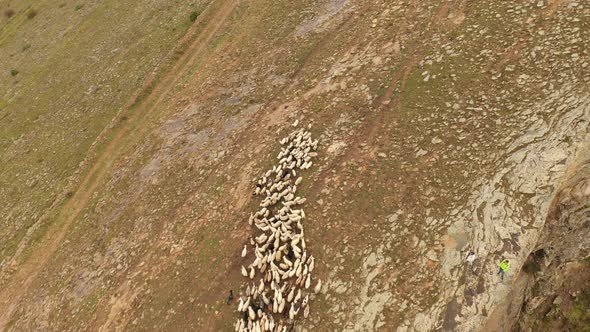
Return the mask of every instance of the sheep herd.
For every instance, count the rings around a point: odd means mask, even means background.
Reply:
[[[315,260],[313,256],[307,254],[303,223],[306,215],[300,206],[304,204],[305,198],[297,196],[297,186],[301,184],[303,178],[297,173],[312,166],[312,158],[317,155],[318,140],[312,140],[310,132],[302,128],[293,132],[280,141],[282,148],[277,158],[279,162],[262,176],[257,182],[254,194],[264,197],[257,212],[250,215],[248,223],[254,226],[255,237],[250,238],[250,251],[254,254],[253,261],[246,267],[242,265],[241,274],[253,282],[247,286],[245,297],[239,297],[238,309],[240,316],[235,325],[235,330],[258,332],[269,331],[285,332],[301,312],[305,318],[309,315],[309,294],[307,290],[311,288]],[[313,289],[316,294],[321,290],[321,280],[317,280]],[[249,251],[247,243],[242,250],[242,257],[246,257]],[[297,120],[292,126],[297,126]]]

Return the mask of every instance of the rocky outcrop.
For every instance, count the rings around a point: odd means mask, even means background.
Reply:
[[[590,151],[585,151],[578,156],[574,166],[567,173],[567,178],[553,202],[544,229],[537,245],[525,264],[522,271],[528,275],[521,277],[529,279],[522,299],[517,299],[521,309],[518,316],[511,320],[514,324],[513,331],[548,331],[552,330],[569,331],[586,331],[590,325],[590,268]]]
[[[476,330],[487,321],[497,307],[506,309],[505,300],[519,285],[519,278],[514,278],[530,253],[534,251],[540,232],[551,232],[543,228],[547,216],[551,211],[551,203],[559,185],[568,175],[567,166],[577,164],[577,156],[587,143],[590,100],[586,95],[574,94],[572,88],[553,93],[545,102],[534,107],[541,112],[555,112],[548,122],[541,119],[533,121],[511,145],[507,157],[499,171],[490,181],[483,181],[472,195],[469,205],[453,217],[455,221],[449,228],[449,237],[464,246],[447,246],[442,262],[444,267],[442,271],[451,288],[456,290],[454,295],[448,298],[443,330]],[[503,283],[497,275],[497,263],[503,257],[510,258],[513,267]],[[468,248],[476,252],[479,258],[471,265],[465,263],[464,256]],[[461,241],[462,238],[471,238],[471,241]]]

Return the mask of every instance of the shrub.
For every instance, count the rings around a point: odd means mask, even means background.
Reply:
[[[192,11],[190,15],[190,17],[189,17],[191,22],[195,22],[200,14],[200,13],[196,11]]]
[[[23,44],[22,51],[25,51],[29,49],[30,47],[31,49],[31,44],[28,44],[28,43],[24,45]]]
[[[79,10],[84,6],[82,4],[79,4],[75,6],[75,10],[77,11]]]
[[[12,69],[10,72],[11,76],[15,76],[19,74],[19,71],[15,69]]]
[[[27,18],[29,19],[33,19],[36,15],[37,17],[38,12],[36,10],[32,9],[27,13]]]
[[[14,9],[8,8],[4,10],[4,15],[8,18],[12,17],[15,13]]]

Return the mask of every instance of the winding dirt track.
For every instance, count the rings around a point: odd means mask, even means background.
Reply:
[[[206,49],[211,40],[222,27],[238,4],[237,0],[224,0],[219,6],[216,1],[209,5],[200,17],[211,17],[205,24],[198,19],[167,57],[171,57],[176,53],[183,53],[158,81],[155,74],[148,77],[141,88],[125,105],[125,110],[134,107],[127,120],[114,128],[108,126],[97,138],[98,143],[108,135],[113,137],[98,156],[93,160],[89,170],[79,182],[78,188],[72,197],[57,211],[48,211],[41,219],[49,214],[56,215],[44,237],[35,247],[27,260],[21,263],[16,272],[8,281],[0,292],[0,330],[4,330],[29,286],[36,278],[45,265],[60,246],[69,228],[89,202],[95,192],[107,179],[114,163],[131,147],[147,134],[150,127],[147,121],[167,109],[162,103],[182,77],[191,68]],[[151,92],[138,102],[139,97],[151,88]],[[84,165],[93,153],[91,149]],[[94,148],[101,144],[93,144]],[[202,30],[197,29],[202,25]],[[115,119],[119,119],[120,113]]]

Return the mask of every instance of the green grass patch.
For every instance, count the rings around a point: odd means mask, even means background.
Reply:
[[[574,331],[590,331],[590,288],[585,288],[573,303],[572,306],[573,307],[567,319],[572,325]]]

